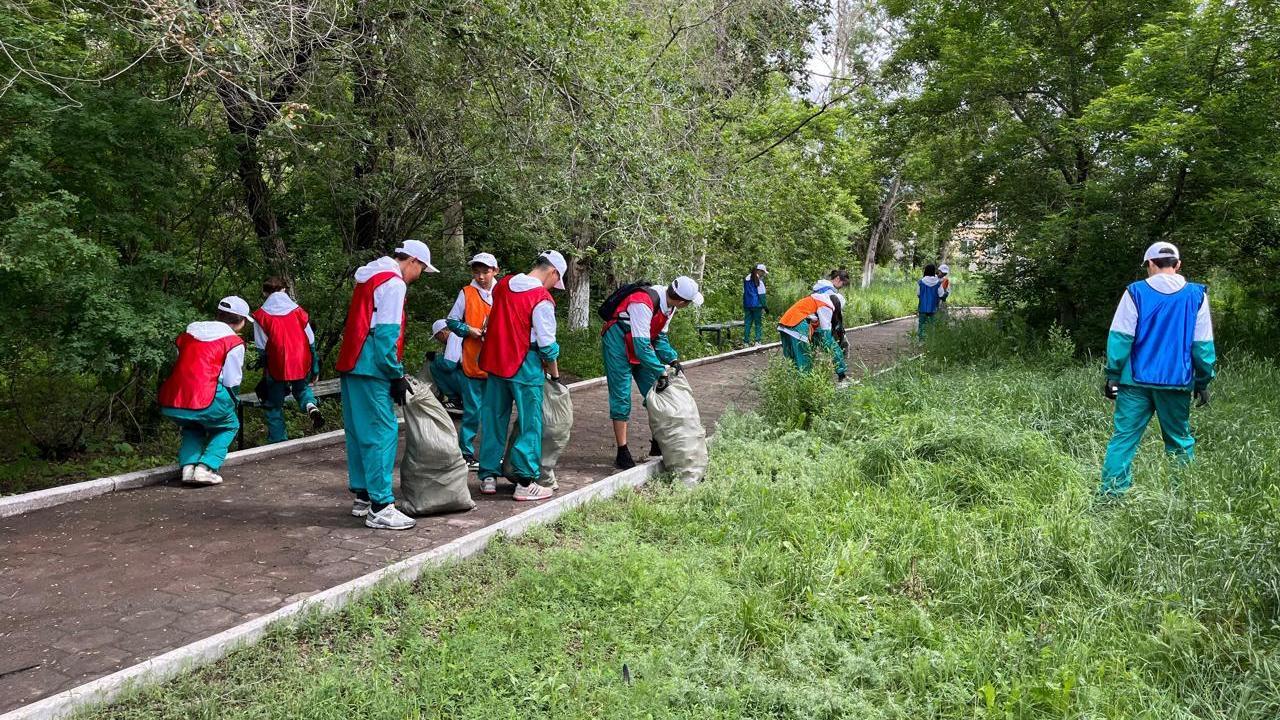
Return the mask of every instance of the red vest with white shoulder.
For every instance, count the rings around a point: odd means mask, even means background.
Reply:
[[[180,353],[171,373],[158,392],[158,404],[164,407],[192,410],[202,410],[208,408],[213,402],[219,380],[227,355],[235,348],[245,344],[239,336],[232,334],[213,340],[200,340],[185,331],[174,341]]]
[[[336,367],[339,372],[348,372],[354,369],[364,344],[371,331],[374,308],[374,291],[385,282],[400,276],[391,270],[373,275],[364,282],[355,284],[344,327],[344,332]],[[397,346],[399,359],[403,361],[407,314],[402,313],[400,333]]]
[[[614,317],[603,326],[601,336],[611,327],[622,320],[622,316],[630,305],[637,303],[647,306],[651,312],[650,328],[649,337],[652,343],[665,329],[669,317],[661,311],[660,301],[655,290],[647,288],[636,291],[624,299],[615,310]],[[634,350],[634,337],[630,330],[626,330],[624,337],[624,343],[629,363],[633,365],[641,364]]]
[[[308,314],[300,307],[295,307],[291,312],[281,315],[274,315],[261,308],[253,312],[253,317],[268,339],[266,346],[267,369],[272,379],[283,381],[303,380],[311,373],[312,353],[306,330],[309,320]]]
[[[492,295],[493,302],[489,317],[485,338],[479,357],[480,368],[486,372],[501,378],[513,378],[523,363],[531,345],[532,315],[534,308],[542,301],[554,301],[549,292],[541,286],[522,292],[515,292],[509,287],[513,276],[506,276],[495,285]]]

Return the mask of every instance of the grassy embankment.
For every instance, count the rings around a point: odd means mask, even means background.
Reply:
[[[1280,488],[1280,413],[1272,396],[1280,371],[1274,363],[1233,356],[1222,369],[1214,405],[1193,416],[1201,450],[1196,465],[1178,474],[1160,455],[1157,432],[1143,445],[1133,495],[1121,503],[1097,506],[1091,497],[1109,426],[1109,405],[1099,397],[1097,365],[1073,361],[1062,340],[1031,344],[978,321],[937,336],[926,359],[839,394],[824,382],[799,382],[786,367],[772,366],[762,379],[763,414],[729,416],[719,430],[707,483],[689,492],[662,483],[574,512],[553,527],[496,546],[475,561],[427,573],[413,584],[385,588],[336,616],[320,617],[158,689],[141,693],[96,717],[785,718],[1280,718],[1280,553]]]

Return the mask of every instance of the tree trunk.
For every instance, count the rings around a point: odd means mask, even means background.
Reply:
[[[901,187],[901,178],[900,173],[895,173],[892,178],[891,185],[880,205],[878,218],[869,238],[864,261],[860,286],[864,289],[869,288],[873,280],[878,248],[883,240],[890,235],[895,224],[895,214]]]
[[[569,297],[568,325],[571,330],[579,330],[589,327],[590,315],[590,275],[593,262],[588,252],[594,236],[588,223],[579,223],[573,233],[575,246],[577,250],[569,263],[565,284]]]
[[[446,207],[443,214],[443,222],[442,239],[446,248],[452,248],[460,257],[464,253],[464,205],[460,195],[455,194]]]

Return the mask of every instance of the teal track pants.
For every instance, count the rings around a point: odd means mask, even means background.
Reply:
[[[811,344],[800,340],[786,333],[780,333],[783,356],[792,361],[800,371],[807,372],[812,369],[813,360]]]
[[[918,313],[918,329],[917,334],[919,339],[923,340],[926,333],[927,328],[934,322],[936,313]]]
[[[754,327],[754,339],[756,343],[761,342],[763,330],[763,320],[764,308],[759,307],[755,308],[744,308],[744,332],[743,339],[744,343],[750,342],[753,329]]]
[[[235,403],[228,389],[221,385],[216,388],[214,399],[210,406],[202,410],[189,410],[174,408],[161,408],[161,414],[171,419],[179,426],[182,438],[178,454],[178,462],[181,466],[202,464],[214,472],[218,471],[225,460],[226,455],[240,428]]]
[[[602,343],[602,350],[609,396],[609,408],[611,420],[625,421],[630,418],[632,406],[631,385],[634,381],[643,399],[662,374],[642,365],[632,365],[628,359],[625,344],[625,337],[620,326],[615,325],[605,333]]]
[[[264,377],[268,382],[266,394],[261,398],[267,429],[267,443],[285,442],[288,438],[283,409],[285,398],[292,393],[300,409],[305,409],[308,404],[317,404],[317,400],[307,380],[285,381],[274,380],[264,373]]]
[[[509,430],[517,434],[509,458],[516,477],[506,478],[525,486],[541,477],[542,431],[542,407],[543,389],[541,383],[536,384],[491,376],[484,382],[481,423],[485,430],[482,436],[479,459],[479,479],[502,477],[502,465]],[[514,428],[510,428],[513,404],[517,415]]]
[[[1119,497],[1130,488],[1132,483],[1131,466],[1147,426],[1153,414],[1158,418],[1166,452],[1186,464],[1193,459],[1195,442],[1192,436],[1189,420],[1192,395],[1189,391],[1156,389],[1126,385],[1121,385],[1115,402],[1113,434],[1106,450],[1099,494]]]
[[[394,502],[393,477],[398,441],[398,426],[388,380],[364,375],[343,374],[340,381],[349,483],[349,488],[354,492],[365,490],[373,503],[386,504]]]
[[[448,399],[460,405],[462,398],[462,382],[463,374],[457,364],[444,360],[442,356],[438,355],[431,361],[431,375],[436,388]]]
[[[462,422],[459,431],[459,447],[464,456],[471,458],[476,457],[475,439],[481,427],[484,397],[487,380],[483,379],[472,378],[459,371],[458,376],[463,412]]]

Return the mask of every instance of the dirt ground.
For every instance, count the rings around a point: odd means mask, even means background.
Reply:
[[[408,532],[372,531],[350,515],[343,444],[334,445],[229,468],[224,485],[195,489],[172,484],[107,495],[0,520],[0,713],[13,709],[211,635],[315,593],[442,544],[530,507],[511,501],[509,485],[496,496],[479,495],[472,475],[475,511],[425,519]],[[564,494],[611,474],[614,453],[605,386],[574,391],[575,419],[573,438],[556,471]],[[710,429],[727,407],[751,408],[756,400],[751,377],[768,362],[768,352],[688,369],[704,423]],[[851,332],[850,374],[883,368],[911,344],[906,335],[914,319]],[[647,420],[637,395],[630,425],[630,446],[639,461],[649,446]]]

